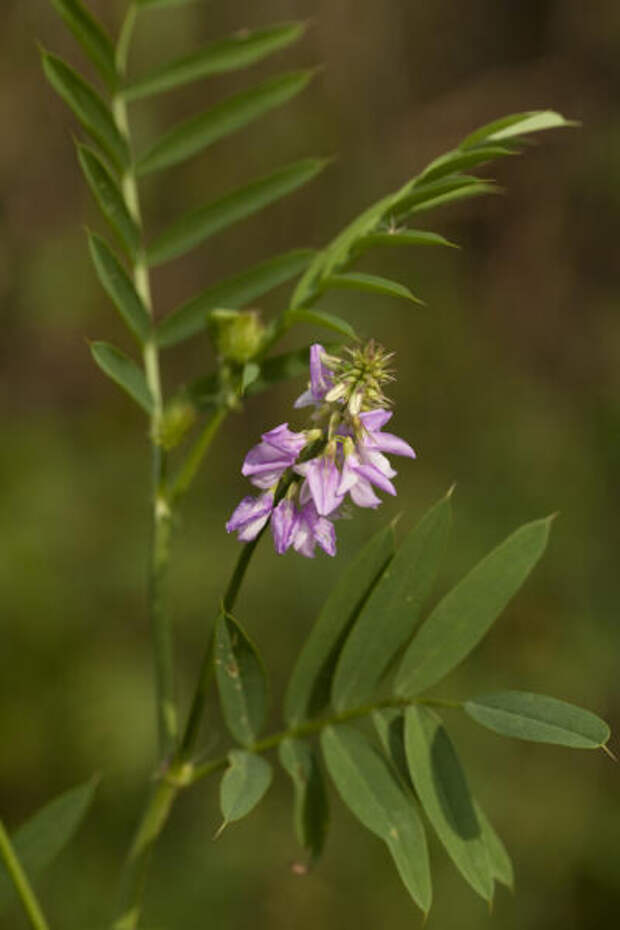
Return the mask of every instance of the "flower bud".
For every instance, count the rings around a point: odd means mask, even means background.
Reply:
[[[182,399],[172,401],[164,410],[158,425],[157,434],[155,440],[164,450],[169,451],[179,445],[187,432],[195,422],[196,414],[195,408],[188,400]]]
[[[257,311],[249,310],[240,312],[222,309],[217,309],[211,315],[212,329],[217,352],[223,359],[240,364],[244,364],[255,356],[261,347],[264,338],[265,328]]]

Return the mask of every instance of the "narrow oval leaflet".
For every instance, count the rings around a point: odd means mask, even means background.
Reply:
[[[135,257],[140,245],[140,233],[134,220],[128,211],[125,200],[117,183],[112,177],[95,152],[85,145],[77,144],[77,150],[79,163],[88,185],[104,216],[131,257]]]
[[[488,854],[467,781],[453,745],[439,717],[424,707],[412,705],[405,712],[405,747],[410,775],[420,802],[445,850],[465,879],[478,894],[490,902],[493,895],[493,882]]]
[[[610,729],[607,723],[590,711],[549,696],[521,691],[504,691],[481,696],[465,702],[464,709],[473,720],[499,734],[523,740],[561,745],[571,748],[596,749],[605,746],[610,736]]]
[[[413,697],[442,679],[469,654],[483,637],[522,585],[542,555],[548,540],[551,517],[524,525],[493,550],[454,588],[438,604],[416,634],[404,655],[395,679],[395,694],[404,697]]]
[[[296,836],[300,845],[308,852],[311,864],[320,856],[325,842],[329,818],[328,800],[324,780],[315,751],[311,744],[304,740],[288,738],[279,743],[279,761],[289,775],[294,787],[294,820]]]
[[[295,664],[286,692],[284,704],[285,718],[290,725],[296,725],[308,717],[315,716],[328,705],[332,675],[345,637],[358,616],[363,606],[394,554],[394,534],[392,525],[377,532],[343,571],[324,604]]]
[[[52,0],[52,4],[89,57],[98,69],[106,82],[110,86],[114,86],[116,78],[114,47],[110,38],[103,28],[83,3],[79,0]]]
[[[94,341],[90,346],[92,357],[101,370],[130,396],[149,416],[153,411],[153,398],[143,371],[130,357],[114,346],[106,342],[100,341]]]
[[[416,304],[423,304],[422,300],[416,297],[406,286],[394,281],[380,276],[354,272],[338,274],[333,274],[322,279],[321,286],[322,290],[342,289],[347,290],[357,290],[368,293],[375,293],[379,295],[405,299]]]
[[[219,102],[206,112],[190,118],[171,129],[160,139],[138,160],[137,171],[139,175],[144,175],[173,166],[200,152],[217,141],[241,129],[273,109],[287,102],[308,85],[314,72],[307,70],[272,77],[255,87]]]
[[[151,321],[148,313],[132,282],[127,273],[105,241],[99,235],[88,232],[90,253],[97,275],[102,286],[116,307],[124,321],[142,344],[149,338],[151,331]]]
[[[360,731],[348,726],[326,727],[321,736],[321,745],[329,773],[343,801],[361,823],[385,842],[394,860],[402,880],[413,899],[425,914],[430,909],[432,897],[431,877],[425,833],[414,799],[402,787],[381,755],[373,748]]]
[[[164,263],[193,249],[210,236],[247,217],[294,191],[314,178],[328,163],[326,159],[306,158],[278,169],[273,172],[237,189],[202,208],[193,211],[181,217],[159,236],[148,250],[148,262],[154,266]]]
[[[240,820],[252,811],[264,796],[272,782],[273,772],[271,764],[261,756],[242,750],[232,750],[228,756],[229,766],[223,776],[220,785],[220,807],[224,822],[220,831],[229,823]]]
[[[73,837],[92,803],[99,778],[94,776],[88,781],[67,791],[53,799],[28,819],[11,837],[13,847],[18,858],[26,873],[31,877],[36,877],[52,862]],[[13,901],[13,885],[0,865],[0,912]]]
[[[482,839],[486,847],[492,878],[514,891],[514,871],[511,859],[502,841],[477,801],[474,801],[476,815],[480,824]]]
[[[172,61],[131,83],[123,89],[122,96],[127,100],[133,100],[164,92],[211,75],[228,72],[246,67],[297,40],[305,30],[305,24],[300,22],[290,22],[251,31],[241,31],[228,37],[214,41],[199,51]]]
[[[237,622],[229,615],[220,614],[216,620],[215,633],[214,662],[216,679],[222,710],[227,726],[234,738],[244,745],[252,745],[259,735],[265,720],[267,701],[267,688],[264,667],[253,644]]]
[[[429,510],[403,541],[389,567],[368,599],[343,648],[335,673],[332,691],[332,702],[338,711],[364,704],[371,700],[377,686],[389,664],[408,640],[416,627],[424,603],[430,595],[445,548],[451,523],[450,492]]]

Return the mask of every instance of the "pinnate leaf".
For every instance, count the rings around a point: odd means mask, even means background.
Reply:
[[[90,347],[93,358],[101,370],[128,394],[149,416],[153,411],[153,399],[143,371],[135,362],[119,349],[109,343],[101,341],[92,342]]]
[[[190,300],[174,311],[159,324],[157,332],[158,344],[162,347],[172,346],[190,337],[206,328],[209,317],[209,311],[221,307],[229,309],[239,309],[300,274],[308,265],[315,253],[307,249],[297,249],[276,256],[251,267],[236,275],[217,283]]]
[[[265,721],[267,698],[267,690],[264,668],[255,647],[235,619],[231,615],[220,614],[216,620],[214,658],[216,679],[222,710],[227,726],[234,738],[244,745],[252,745],[256,740]]]
[[[296,836],[301,846],[308,852],[311,863],[318,859],[324,846],[329,818],[328,802],[324,780],[314,748],[306,741],[287,737],[279,746],[279,755],[280,763],[290,776],[294,787],[294,820]]]
[[[228,194],[213,203],[185,215],[157,238],[148,251],[150,265],[161,264],[189,251],[217,232],[247,217],[292,192],[311,180],[326,166],[327,161],[323,159],[308,158],[283,167]]]
[[[140,342],[144,342],[149,338],[151,331],[151,321],[148,313],[132,282],[127,273],[107,244],[102,238],[95,234],[89,233],[89,244],[91,257],[101,284],[115,305],[126,324],[133,332]]]
[[[31,877],[36,877],[51,863],[71,840],[78,828],[92,802],[98,781],[94,778],[56,797],[37,812],[15,832],[11,839],[17,856],[26,873]],[[0,911],[12,901],[13,885],[0,864]]]
[[[467,149],[486,141],[494,142],[512,139],[534,132],[555,128],[577,126],[575,121],[566,120],[561,114],[548,110],[543,111],[531,111],[509,115],[487,124],[475,131],[465,138],[461,144],[461,149]]]
[[[140,233],[127,208],[123,197],[116,181],[110,174],[95,152],[87,146],[78,144],[77,149],[79,162],[90,189],[105,217],[118,236],[120,240],[131,257],[135,257],[140,245]]]
[[[609,726],[601,719],[591,712],[574,705],[549,696],[519,691],[504,691],[478,697],[464,703],[464,709],[476,722],[502,735],[529,741],[549,743],[573,748],[592,749],[600,748],[606,744],[610,735]]]
[[[110,38],[102,27],[83,3],[79,0],[52,0],[53,6],[69,28],[109,85],[113,86],[116,78],[114,48]]]
[[[544,552],[549,534],[551,517],[523,525],[490,553],[454,588],[436,606],[412,640],[403,658],[395,679],[395,691],[399,696],[412,697],[438,682],[466,657],[483,637],[523,583]]]
[[[196,154],[208,146],[247,125],[272,109],[285,103],[306,87],[314,72],[306,70],[271,77],[257,86],[220,102],[207,112],[185,121],[171,130],[140,158],[137,165],[138,174],[145,175],[172,166]]]
[[[323,606],[295,664],[286,692],[284,707],[285,717],[290,726],[294,726],[307,718],[317,716],[328,704],[332,676],[344,639],[359,615],[370,594],[385,571],[394,553],[394,535],[392,525],[378,531],[343,571]]]
[[[93,88],[73,69],[58,57],[43,51],[42,58],[44,72],[49,82],[74,113],[87,132],[96,140],[111,159],[118,169],[126,165],[129,159],[129,154],[126,142],[120,134],[115,124],[110,110]]]
[[[458,869],[474,890],[488,901],[492,900],[493,886],[488,854],[465,775],[451,740],[437,715],[421,706],[410,706],[405,712],[405,745],[410,775],[421,804],[446,851]]]
[[[358,240],[356,247],[360,252],[376,246],[439,246],[459,248],[440,234],[423,230],[399,228],[395,228],[371,233]]]
[[[343,801],[361,823],[385,842],[394,860],[402,880],[413,899],[425,913],[430,909],[432,895],[430,870],[425,835],[414,798],[401,785],[382,756],[370,745],[362,733],[351,727],[342,725],[323,729],[321,743],[328,771]]]
[[[246,67],[262,59],[297,40],[302,34],[306,25],[300,22],[290,22],[252,31],[243,31],[211,43],[203,49],[190,55],[185,56],[158,68],[124,88],[123,95],[128,101],[171,90],[175,88],[210,75],[223,73]]]
[[[225,825],[243,818],[253,810],[263,797],[271,784],[273,773],[272,765],[265,759],[255,754],[241,750],[232,750],[228,756],[229,767],[224,774],[220,784],[220,806]]]
[[[422,607],[431,592],[446,544],[451,522],[451,502],[449,493],[435,505],[410,532],[367,600],[342,650],[335,673],[332,692],[332,702],[338,711],[367,703],[373,696],[379,681],[394,657],[410,637],[417,624]]]

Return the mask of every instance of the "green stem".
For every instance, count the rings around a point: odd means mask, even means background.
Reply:
[[[178,731],[175,696],[172,628],[166,604],[166,583],[170,551],[171,513],[165,490],[166,456],[157,441],[163,409],[163,403],[158,348],[154,331],[143,347],[144,374],[153,399],[153,412],[151,417],[152,523],[148,578],[149,611],[152,629],[157,699],[157,713],[161,759],[169,758],[175,749]],[[130,43],[137,14],[137,7],[133,2],[129,7],[121,31],[116,53],[116,64],[120,82],[124,78]],[[143,228],[141,215],[139,194],[133,159],[122,177],[122,188],[127,206],[141,232]],[[148,265],[142,248],[135,258],[133,272],[135,287],[152,319],[153,308]],[[118,92],[111,103],[116,123],[131,149],[131,137],[126,102]]]
[[[5,867],[19,897],[33,930],[49,930],[49,926],[46,920],[32,888],[15,852],[9,836],[1,820],[0,821],[0,857],[4,863]]]
[[[194,479],[204,458],[229,411],[224,406],[216,410],[205,425],[202,432],[191,449],[172,485],[169,494],[169,499],[173,502],[186,493]]]

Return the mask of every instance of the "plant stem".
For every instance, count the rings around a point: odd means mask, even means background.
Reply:
[[[153,641],[157,702],[157,713],[161,760],[169,758],[176,747],[178,728],[175,697],[172,628],[166,604],[165,592],[169,561],[171,526],[171,512],[165,491],[166,456],[157,439],[162,415],[163,403],[158,349],[154,329],[143,347],[143,360],[146,380],[153,399],[153,412],[151,418],[152,523],[148,578],[148,595]],[[122,27],[116,51],[116,65],[120,83],[124,78],[131,39],[137,14],[137,6],[131,2]],[[136,289],[153,320],[153,307],[148,266],[143,247],[134,259],[133,275]],[[135,169],[132,158],[122,178],[122,189],[127,206],[141,232],[143,228]],[[116,123],[131,151],[131,136],[125,99],[118,92],[111,103]]]
[[[169,493],[169,500],[173,502],[186,493],[194,479],[203,460],[229,411],[227,407],[220,407],[214,412],[205,425],[202,432],[192,447],[179,472],[171,486]]]
[[[0,821],[0,857],[4,864],[22,904],[24,911],[28,917],[33,930],[49,930],[49,926],[46,920],[28,879],[15,852],[9,836],[1,820]]]

